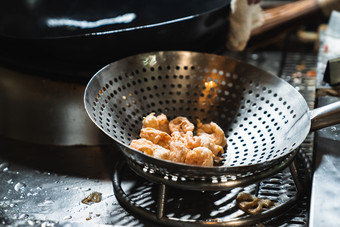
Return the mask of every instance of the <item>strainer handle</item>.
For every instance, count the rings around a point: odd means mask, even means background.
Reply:
[[[311,131],[313,131],[324,128],[330,126],[340,123],[340,101],[339,101],[320,107],[319,107],[310,111],[311,125]]]

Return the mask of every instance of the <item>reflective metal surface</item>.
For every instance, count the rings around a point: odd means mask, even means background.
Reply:
[[[121,146],[125,155],[134,162],[145,167],[146,171],[153,171],[183,177],[208,177],[247,174],[278,163],[300,145],[309,132],[310,128],[309,108],[302,95],[286,82],[277,77],[255,67],[229,58],[214,55],[191,52],[170,52],[162,52],[148,53],[134,56],[115,62],[103,68],[89,82],[85,92],[84,99],[86,109],[93,122],[104,132]],[[226,132],[228,147],[221,166],[207,168],[184,165],[172,162],[156,159],[128,147],[132,139],[138,138],[143,117],[152,112],[157,114],[164,113],[171,119],[179,115],[185,116],[192,120],[199,118],[203,121],[214,121]]]
[[[126,56],[144,52],[170,49],[177,50],[215,51],[225,45],[228,30],[229,0],[212,0],[208,1],[200,0],[181,1],[177,0],[148,0],[144,1],[102,0],[98,2],[91,1],[63,0],[53,3],[48,3],[42,0],[20,0],[18,1],[4,1],[0,3],[0,60],[8,65],[13,65],[17,68],[58,74],[60,77],[89,79],[102,66]]]
[[[112,178],[114,164],[120,160],[122,154],[113,147],[109,146],[61,146],[39,145],[0,138],[1,147],[0,158],[0,226],[92,226],[96,225],[109,226],[154,226],[148,222],[137,219],[120,206],[113,193]],[[101,199],[98,203],[83,204],[82,200],[94,192],[101,193]],[[129,187],[136,179],[128,177],[125,186]]]
[[[28,0],[17,0],[15,3],[11,1],[4,1],[0,3],[0,36],[21,39],[46,39],[63,38],[67,37],[103,34],[122,32],[132,30],[144,29],[150,26],[161,26],[168,23],[174,23],[183,20],[189,20],[200,15],[217,9],[226,5],[228,1],[221,0],[201,1],[190,0],[185,2],[178,0],[166,1],[168,0],[145,0],[142,2],[138,2],[131,0],[101,0],[97,2],[82,0],[84,1],[65,0],[49,3],[39,0],[32,1]]]
[[[0,66],[0,105],[1,109],[0,114],[1,123],[0,130],[0,135],[9,138],[33,143],[55,145],[94,145],[107,144],[108,142],[101,132],[95,127],[89,119],[86,113],[82,102],[85,85],[77,82],[65,82],[42,77],[26,73],[22,73]]]

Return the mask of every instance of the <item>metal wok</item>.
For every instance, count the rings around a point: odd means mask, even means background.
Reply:
[[[92,121],[108,136],[118,143],[130,164],[142,166],[145,170],[170,176],[203,177],[244,174],[251,172],[260,172],[265,169],[278,165],[293,156],[310,131],[340,122],[340,102],[321,108],[310,110],[303,97],[300,93],[285,81],[260,69],[245,63],[225,57],[216,55],[182,51],[165,51],[140,54],[122,59],[106,66],[94,75],[87,85],[84,96],[84,104],[87,112]],[[205,167],[193,166],[157,159],[142,153],[129,147],[131,140],[139,137],[143,117],[152,112],[157,114],[164,113],[171,119],[179,115],[187,117],[193,121],[198,118],[205,122],[214,121],[226,132],[228,146],[223,158],[223,166]]]
[[[1,1],[0,6],[0,60],[10,65],[27,69],[50,72],[68,76],[89,78],[104,65],[121,58],[135,54],[149,51],[179,49],[183,50],[212,51],[225,45],[225,35],[228,29],[229,0],[195,0],[186,1],[176,0],[146,0],[142,1],[126,0],[111,1],[107,0],[93,1],[83,0],[85,1],[64,0],[53,2],[39,0],[35,1],[25,0],[17,1]]]

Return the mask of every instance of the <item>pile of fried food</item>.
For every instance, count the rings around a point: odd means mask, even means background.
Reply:
[[[143,118],[143,125],[141,130],[139,139],[132,140],[130,147],[160,159],[169,160],[175,162],[201,166],[213,166],[215,161],[219,161],[224,150],[227,144],[225,135],[223,131],[216,123],[212,122],[204,124],[198,119],[197,120],[196,128],[186,117],[179,116],[170,121],[168,121],[166,114],[161,114],[156,117],[154,112]]]

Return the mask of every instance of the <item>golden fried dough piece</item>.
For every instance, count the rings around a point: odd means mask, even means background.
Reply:
[[[216,123],[212,122],[211,122],[207,124],[203,124],[198,118],[197,121],[197,127],[196,132],[198,136],[205,135],[203,134],[208,134],[210,141],[215,144],[220,146],[225,147],[226,145],[227,144],[225,135],[223,131]]]
[[[195,136],[194,137],[193,132],[190,131],[185,134],[185,136],[187,148],[192,149],[196,148],[197,147],[205,147],[212,151],[212,152],[216,157],[219,153],[223,153],[224,151],[223,147],[219,145],[212,143],[208,134],[203,134],[199,136]]]
[[[156,144],[163,147],[167,149],[171,148],[170,147],[171,136],[167,133],[153,128],[142,128],[140,133],[140,137],[148,140],[155,144]]]
[[[169,127],[169,122],[165,114],[161,114],[157,116],[157,120],[159,125],[159,130],[163,131],[169,134],[171,133]]]
[[[186,117],[183,117],[179,116],[169,122],[169,128],[171,133],[178,131],[179,132],[185,133],[189,131],[193,131],[195,127],[194,126]]]
[[[205,147],[211,150],[213,154],[217,157],[217,156],[220,152],[221,154],[224,152],[224,148],[223,147],[212,142],[211,143],[211,138],[207,134],[203,134],[197,137],[201,138],[200,139],[202,148],[203,147]]]
[[[205,147],[197,147],[193,149],[188,151],[186,155],[185,163],[188,164],[201,166],[205,166],[210,167],[208,166],[213,166],[213,158],[214,156],[211,150]]]
[[[189,150],[186,146],[184,137],[182,137],[182,134],[178,131],[175,132],[170,135],[172,135],[170,145],[170,158],[169,158],[171,161],[184,163],[185,162],[186,154]]]
[[[170,134],[169,126],[169,122],[165,114],[161,114],[157,116],[155,116],[155,113],[152,113],[143,118],[143,123],[142,121],[143,127],[144,128],[153,128],[167,133]]]
[[[152,113],[150,114],[145,117],[144,117],[142,122],[143,126],[141,127],[146,128],[152,128],[157,129],[159,128],[159,124],[155,115],[155,113]]]
[[[151,141],[144,139],[136,139],[131,141],[130,147],[140,151],[149,155],[153,155],[154,145]]]
[[[130,147],[140,151],[147,154],[161,159],[168,160],[169,158],[170,150],[164,148],[160,146],[155,144],[148,140],[143,138],[135,140],[132,140]]]
[[[201,138],[197,136],[194,136],[193,132],[191,131],[189,131],[184,134],[184,138],[185,140],[186,146],[188,149],[192,149],[197,147],[201,147],[202,145]]]

